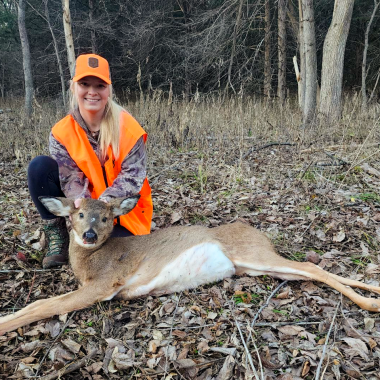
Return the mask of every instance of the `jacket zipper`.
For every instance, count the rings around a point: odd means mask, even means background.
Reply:
[[[105,183],[107,189],[109,187],[106,174],[105,168],[102,164],[101,168],[102,166],[102,170]]]
[[[102,164],[101,168],[102,166],[102,170],[105,183],[107,189],[109,187],[107,179],[106,171],[104,166]],[[117,224],[121,225],[120,224],[120,217],[117,217]]]

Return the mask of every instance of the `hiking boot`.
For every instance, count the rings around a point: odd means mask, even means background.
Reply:
[[[69,236],[66,225],[65,217],[59,217],[54,219],[45,221],[44,230],[46,239],[48,252],[46,254],[43,260],[43,268],[46,269],[54,267],[62,266],[68,262],[68,258]]]

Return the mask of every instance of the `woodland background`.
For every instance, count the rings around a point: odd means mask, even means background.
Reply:
[[[38,154],[47,154],[47,140],[51,128],[67,111],[66,100],[74,57],[81,53],[96,52],[110,60],[113,83],[120,103],[136,117],[148,132],[148,173],[154,204],[152,231],[174,225],[202,224],[210,227],[241,220],[266,232],[281,255],[297,261],[311,260],[330,272],[379,286],[380,212],[380,171],[378,82],[380,77],[379,1],[305,0],[126,1],[16,1],[0,0],[0,315],[7,315],[33,301],[71,291],[78,286],[69,265],[57,270],[40,269],[45,247],[41,220],[29,196],[26,175],[28,161]],[[104,302],[87,309],[36,323],[0,337],[0,378],[84,379],[176,379],[219,380],[238,379],[293,380],[308,379],[380,379],[380,314],[367,312],[324,285],[308,282],[282,282],[266,276],[252,278],[240,276],[178,294],[132,300]],[[295,76],[294,56],[300,72]]]
[[[2,0],[0,4],[0,87],[2,99],[23,96],[28,86],[33,88],[36,97],[57,98],[62,90],[61,84],[67,85],[73,65],[71,56],[95,51],[109,60],[112,71],[112,78],[117,92],[120,96],[159,89],[168,93],[171,89],[175,94],[190,98],[198,91],[202,93],[214,93],[227,88],[232,93],[284,98],[296,92],[297,87],[292,58],[297,55],[301,65],[304,55],[315,49],[315,67],[317,76],[310,83],[321,81],[324,42],[333,17],[334,0],[303,0],[303,11],[296,0],[263,0],[127,1],[106,1],[88,0],[75,2],[51,0],[12,1]],[[344,90],[359,91],[362,85],[364,69],[367,87],[377,95],[380,49],[377,1],[367,0],[337,2],[336,22],[342,22],[341,34],[348,33],[347,44],[335,47],[344,58],[344,66],[340,64],[334,52],[325,47],[325,67],[330,62],[343,68]],[[22,56],[26,70],[30,70],[29,77],[24,81]],[[306,83],[306,72],[302,72],[301,79]],[[67,38],[71,46],[66,49]],[[72,28],[65,30],[64,24]],[[18,29],[20,24],[21,38]]]

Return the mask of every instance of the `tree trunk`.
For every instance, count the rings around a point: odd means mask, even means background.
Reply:
[[[278,0],[278,85],[277,94],[282,104],[284,102],[286,95],[286,22],[286,12],[287,0]]]
[[[316,111],[317,83],[317,61],[316,50],[315,29],[315,25],[313,4],[313,0],[302,0],[302,5],[303,17],[302,21],[303,25],[303,41],[300,42],[304,45],[305,63],[305,72],[303,76],[305,80],[305,84],[303,118],[304,125],[310,124],[314,119]]]
[[[319,113],[324,116],[327,123],[332,123],[338,120],[341,116],[341,111],[342,107],[341,103],[343,78],[344,56],[346,43],[350,25],[354,4],[354,0],[336,0],[334,7],[333,18],[324,42],[322,68],[320,103]]]
[[[93,19],[93,0],[89,0],[89,18],[91,29],[91,45],[92,53],[95,54],[96,54],[96,42],[95,29]]]
[[[228,80],[226,88],[228,88],[230,85],[234,93],[236,93],[231,80],[232,68],[235,54],[237,37],[240,28],[241,14],[242,14],[243,0],[239,0],[239,5],[237,17],[234,29],[232,45],[231,51],[230,60],[228,71]]]
[[[271,62],[270,55],[271,49],[270,26],[270,0],[266,0],[265,5],[265,42],[264,65],[264,94],[267,98],[271,98]]]
[[[5,67],[4,65],[0,65],[2,73],[1,79],[1,83],[0,87],[1,91],[1,98],[4,99],[5,95]]]
[[[63,21],[65,36],[67,55],[68,62],[71,78],[74,76],[75,68],[75,55],[73,38],[72,31],[71,17],[69,4],[69,0],[62,0],[63,14]]]
[[[25,20],[25,6],[26,8],[25,0],[19,0],[17,4],[18,8],[18,25],[21,43],[22,52],[23,58],[23,65],[25,84],[25,114],[28,121],[31,117],[32,111],[32,104],[34,91],[33,86],[33,81],[31,63],[31,59],[30,48],[26,29]]]
[[[61,87],[63,103],[64,108],[66,109],[66,88],[65,83],[64,74],[60,57],[58,43],[52,27],[51,24],[50,20],[50,16],[48,6],[48,0],[44,0],[45,6],[45,15],[48,26],[53,40],[53,44],[57,61],[58,65],[61,82]]]
[[[366,79],[367,73],[367,56],[368,46],[369,32],[376,13],[380,4],[377,0],[374,0],[374,8],[367,26],[365,34],[364,49],[363,53],[362,66],[362,84],[361,88],[362,96],[362,111],[366,113],[367,107]]]
[[[303,113],[304,107],[305,96],[306,84],[306,80],[305,76],[306,68],[305,52],[304,45],[303,40],[304,42],[304,26],[302,21],[303,19],[302,4],[302,0],[299,0],[299,42],[300,64],[300,77],[298,83],[298,94],[299,106]]]

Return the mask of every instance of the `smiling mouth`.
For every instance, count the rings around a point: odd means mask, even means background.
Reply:
[[[86,101],[93,103],[100,101],[100,99],[91,99],[85,98]]]

